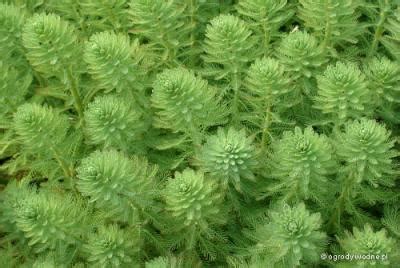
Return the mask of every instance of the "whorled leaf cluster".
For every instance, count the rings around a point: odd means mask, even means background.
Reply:
[[[400,224],[399,152],[400,96],[400,1],[394,0],[93,0],[0,0],[0,267],[163,267],[397,267],[399,262]],[[384,255],[382,260],[321,259],[321,256],[343,256],[347,254]]]

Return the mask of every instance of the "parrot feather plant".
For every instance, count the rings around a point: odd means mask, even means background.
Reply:
[[[136,267],[156,268],[217,267],[247,268],[326,267],[399,267],[400,258],[400,0],[0,0],[0,268],[49,267],[74,268],[96,267],[113,268]]]

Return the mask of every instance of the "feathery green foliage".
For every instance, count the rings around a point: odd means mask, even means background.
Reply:
[[[323,65],[326,61],[323,56],[323,50],[318,47],[317,39],[313,36],[304,31],[295,31],[290,33],[283,37],[277,49],[277,55],[278,59],[282,62],[293,76],[293,77],[297,79],[301,77],[305,77],[309,78],[315,71]]]
[[[334,173],[334,170],[337,166],[332,154],[333,149],[327,137],[316,133],[311,128],[307,128],[303,131],[299,128],[295,128],[294,132],[285,132],[281,140],[277,141],[273,146],[273,153],[270,160],[271,170],[270,176],[273,181],[266,189],[269,195],[280,194],[285,202],[298,202],[304,200],[311,199],[320,203],[329,196],[329,190],[331,185],[329,175]]]
[[[106,95],[104,96],[96,97],[94,101],[89,104],[87,109],[85,112],[86,131],[89,141],[94,144],[103,145],[106,147],[114,147],[123,150],[130,148],[132,143],[139,139],[140,135],[144,129],[140,111],[139,111],[125,100],[119,97],[111,95]]]
[[[18,106],[22,104],[28,92],[28,88],[32,82],[32,78],[30,73],[26,74],[15,68],[7,64],[2,64],[0,67],[1,78],[0,83],[0,92],[2,93],[0,97],[0,114],[4,116],[8,116],[14,112]]]
[[[108,91],[115,89],[119,92],[125,90],[129,90],[132,86],[138,71],[137,68],[137,63],[134,57],[138,55],[132,55],[135,50],[130,44],[129,36],[121,34],[115,34],[111,32],[102,32],[94,34],[90,37],[89,41],[86,45],[84,55],[84,59],[88,66],[88,71],[96,82],[98,87],[106,89]]]
[[[372,259],[360,260],[356,261],[352,267],[364,267],[369,265],[378,267],[383,266],[391,266],[391,264],[395,264],[399,259],[398,245],[396,245],[396,241],[392,238],[387,236],[386,230],[383,229],[379,231],[375,232],[370,225],[366,224],[362,230],[355,228],[353,229],[353,233],[346,232],[345,237],[343,238],[338,238],[340,244],[345,251],[354,254],[365,254],[379,255],[381,258],[381,260]]]
[[[344,132],[340,132],[336,134],[335,146],[339,161],[343,161],[344,165],[338,176],[340,180],[340,195],[336,201],[331,218],[331,224],[340,224],[344,211],[354,216],[353,220],[360,222],[364,220],[366,215],[358,206],[368,203],[384,202],[393,198],[393,194],[389,189],[395,185],[395,166],[393,159],[399,155],[394,148],[394,141],[390,139],[390,134],[385,127],[379,124],[375,120],[362,119],[347,123],[344,127]]]
[[[153,85],[153,90],[151,99],[152,105],[156,110],[156,117],[154,123],[155,127],[170,129],[175,132],[182,132],[189,135],[196,143],[200,142],[201,137],[199,137],[201,130],[210,126],[217,124],[221,119],[221,107],[218,102],[217,94],[213,88],[209,87],[207,81],[198,76],[195,76],[194,72],[183,68],[176,68],[174,69],[167,69],[158,75]]]
[[[369,91],[364,76],[356,65],[349,63],[336,62],[336,65],[329,65],[323,74],[318,77],[318,94],[316,98],[316,108],[320,109],[323,113],[329,114],[334,122],[338,124],[342,123],[348,119],[361,117],[366,114],[366,111],[370,111],[365,106],[370,105],[372,95]]]
[[[380,109],[385,109],[385,106],[390,105],[394,102],[400,102],[399,89],[399,79],[400,68],[399,64],[392,61],[386,58],[374,58],[366,65],[365,69],[365,73],[368,79],[369,83],[369,89],[374,95],[375,105]]]
[[[344,42],[356,43],[358,41],[356,36],[361,34],[364,27],[359,24],[357,20],[358,15],[357,9],[362,2],[358,0],[341,0],[337,1],[325,0],[319,0],[315,1],[307,0],[300,0],[299,13],[299,18],[303,21],[305,26],[313,30],[313,34],[322,41],[322,46],[325,48],[334,47],[337,45],[344,45]]]
[[[76,33],[72,25],[62,19],[58,16],[53,14],[36,14],[27,21],[22,34],[23,44],[27,51],[26,55],[33,68],[47,77],[57,76],[63,79],[66,79],[68,68],[76,67],[78,62],[79,48],[75,45],[78,42]]]
[[[175,66],[175,57],[179,57],[182,52],[180,50],[190,45],[188,32],[185,23],[184,5],[178,1],[170,0],[154,0],[150,1],[146,0],[132,0],[129,4],[130,6],[129,11],[130,19],[133,25],[133,32],[142,38],[151,41],[150,49],[155,51],[157,59],[161,60],[160,64],[166,64],[168,67]]]
[[[60,244],[75,244],[79,243],[80,235],[84,228],[80,228],[82,223],[84,225],[85,210],[72,197],[60,195],[59,193],[45,192],[41,193],[32,193],[24,200],[24,204],[16,210],[16,227],[23,232],[25,237],[29,239],[28,245],[34,247],[36,252],[42,251],[48,248],[54,248]]]
[[[22,34],[24,22],[25,22],[25,12],[19,8],[15,6],[6,4],[0,4],[0,36],[3,36],[0,40],[0,52],[2,55],[0,63],[4,61],[6,62],[9,60],[17,60],[21,57],[23,57]]]
[[[251,268],[322,267],[397,267],[400,262],[400,186],[399,182],[400,82],[400,0],[0,0],[0,268],[48,267],[73,268],[96,267],[198,268],[203,267]],[[384,257],[372,259],[377,254]]]
[[[90,25],[93,30],[101,31],[110,30],[120,31],[124,31],[128,30],[130,25],[128,11],[128,0],[86,0],[79,0],[79,10],[82,14],[82,15],[87,17],[87,24]]]
[[[225,184],[232,184],[237,190],[241,191],[242,179],[255,180],[254,171],[257,167],[257,153],[251,138],[247,137],[246,133],[244,129],[238,131],[233,128],[229,128],[227,131],[221,128],[219,128],[216,135],[208,137],[206,142],[199,152],[197,157],[199,162],[199,166],[206,172],[214,176]]]
[[[186,228],[195,225],[203,226],[207,225],[207,221],[214,221],[220,212],[218,205],[221,201],[222,195],[217,193],[217,184],[208,179],[204,178],[204,174],[186,168],[182,173],[175,173],[174,179],[169,180],[166,187],[166,193],[165,193],[167,209],[174,218],[181,218],[183,224]]]
[[[100,226],[98,230],[90,235],[87,242],[84,247],[88,255],[88,260],[91,265],[98,267],[118,267],[123,266],[136,267],[137,263],[137,251],[139,250],[136,239],[132,237],[132,234],[125,230],[120,229],[117,225],[112,225],[108,226]]]
[[[390,15],[385,24],[383,28],[385,29],[386,34],[382,37],[382,42],[389,52],[389,53],[393,55],[397,60],[400,59],[400,51],[399,47],[400,41],[400,7],[397,7],[397,10],[390,14]]]
[[[288,4],[286,0],[240,0],[237,5],[236,8],[238,12],[249,24],[253,31],[259,35],[262,41],[260,48],[263,54],[268,54],[268,47],[271,41],[279,36],[279,28],[281,27],[293,16],[294,12]]]
[[[292,207],[285,204],[278,205],[268,212],[269,219],[264,223],[255,226],[253,231],[248,234],[255,244],[249,247],[249,251],[256,253],[252,257],[262,260],[265,265],[271,264],[277,267],[296,267],[301,263],[312,263],[319,259],[320,255],[326,244],[327,240],[326,234],[320,231],[321,225],[321,218],[320,214],[311,214],[302,202],[297,205]]]
[[[82,161],[80,165],[77,169],[77,176],[79,179],[76,186],[82,195],[90,197],[90,202],[94,202],[98,207],[103,208],[105,213],[118,217],[123,220],[131,220],[136,214],[138,209],[144,209],[151,204],[151,197],[155,194],[154,183],[154,178],[156,171],[155,167],[147,165],[146,160],[137,157],[130,159],[120,152],[113,150],[107,150],[103,151],[96,151]]]
[[[14,129],[21,143],[28,148],[36,153],[40,150],[47,150],[55,147],[65,138],[68,128],[68,123],[67,118],[63,115],[59,114],[50,107],[43,106],[36,104],[24,104],[19,107],[14,116]]]

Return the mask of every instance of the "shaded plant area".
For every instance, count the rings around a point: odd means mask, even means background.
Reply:
[[[258,268],[325,267],[400,267],[400,184],[399,178],[400,92],[400,2],[395,0],[25,0],[0,0],[0,267],[114,268],[123,267],[165,268],[208,267]],[[353,255],[351,261],[339,257]]]

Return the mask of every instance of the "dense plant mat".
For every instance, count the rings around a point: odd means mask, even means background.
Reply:
[[[400,69],[400,1],[390,0],[238,0],[1,0],[0,8],[0,267],[135,267],[158,268],[199,267],[400,267],[400,186],[399,179]]]

